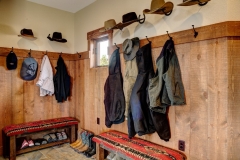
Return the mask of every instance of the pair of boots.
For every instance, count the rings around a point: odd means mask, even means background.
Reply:
[[[93,133],[83,130],[80,134],[78,138],[74,143],[70,144],[70,145],[76,152],[80,153],[84,153],[85,155],[90,157],[95,154],[96,147],[96,143],[94,146],[94,143],[92,141],[93,135],[94,137]]]

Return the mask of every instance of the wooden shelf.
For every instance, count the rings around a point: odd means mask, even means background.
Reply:
[[[33,151],[41,149],[50,147],[66,143],[69,143],[70,141],[70,139],[65,139],[67,140],[63,140],[49,143],[45,144],[44,144],[37,146],[30,147],[16,151],[16,153],[17,155]]]

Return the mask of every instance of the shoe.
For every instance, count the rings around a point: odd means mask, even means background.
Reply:
[[[29,147],[35,146],[34,145],[33,140],[29,140],[28,143]]]
[[[56,134],[57,136],[57,138],[59,141],[64,139],[63,138],[63,137],[61,133],[59,132],[57,132]]]
[[[62,138],[63,140],[67,139],[67,137],[66,132],[62,131],[61,134],[62,134]]]
[[[53,142],[57,141],[57,138],[55,134],[54,133],[50,133],[49,135],[52,139],[52,143]]]
[[[26,139],[23,140],[25,141],[23,141],[20,149],[23,149],[28,147],[29,145]]]
[[[79,142],[71,146],[73,149],[80,147],[82,144],[83,146],[83,141],[81,140],[82,141],[77,141]]]
[[[86,156],[89,158],[96,154],[96,150],[94,149],[92,149],[92,151],[86,153]]]
[[[52,137],[51,136],[47,134],[48,135],[44,135],[43,138],[47,140],[48,143],[53,142]]]
[[[108,156],[106,158],[107,160],[111,160],[117,155],[115,154],[111,152],[110,152]]]

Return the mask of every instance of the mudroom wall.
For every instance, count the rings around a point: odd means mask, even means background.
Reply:
[[[185,7],[177,6],[182,0],[172,0],[174,7],[172,14],[170,16],[156,15],[146,15],[146,20],[144,24],[133,23],[122,30],[113,30],[113,42],[121,46],[122,42],[127,38],[140,37],[142,46],[147,43],[145,36],[151,37],[153,43],[152,50],[154,66],[156,63],[156,59],[159,55],[164,43],[168,38],[166,32],[167,30],[174,39],[177,55],[179,60],[186,96],[187,104],[183,106],[170,106],[169,118],[171,129],[171,138],[169,142],[162,141],[156,133],[149,135],[141,136],[141,138],[172,148],[178,149],[178,140],[184,140],[186,144],[186,148],[185,153],[190,160],[197,159],[239,159],[238,151],[240,139],[238,137],[240,129],[237,115],[240,111],[235,105],[236,100],[235,96],[240,94],[236,89],[240,89],[238,84],[239,78],[236,74],[239,67],[236,63],[240,57],[236,54],[239,50],[239,34],[237,27],[239,23],[229,27],[227,21],[240,21],[238,14],[238,8],[235,6],[240,6],[240,2],[235,0],[229,1],[220,1],[212,0],[205,6],[201,7],[197,5]],[[80,80],[80,89],[85,91],[79,105],[85,107],[81,111],[81,127],[92,131],[97,134],[111,129],[121,131],[127,133],[127,121],[118,125],[114,125],[110,128],[105,127],[104,90],[104,86],[108,73],[108,67],[90,67],[90,59],[80,60],[81,73],[77,72],[80,75],[84,75]],[[142,10],[150,7],[150,1],[140,0],[124,1],[110,0],[101,0],[96,2],[80,11],[75,14],[75,51],[84,51],[88,50],[88,45],[86,33],[104,26],[104,21],[114,18],[117,23],[122,21],[122,15],[131,12],[135,12],[142,17]],[[121,51],[121,64],[123,76],[125,68],[123,56]],[[197,38],[194,38],[194,33],[191,26],[194,25],[199,34]],[[112,44],[109,54],[111,54],[116,47]],[[100,125],[97,124],[97,118],[100,118]]]
[[[28,49],[45,51],[46,50],[54,52],[73,53],[74,49],[74,14],[69,12],[64,11],[45,6],[30,2],[27,0],[0,0],[0,36],[1,42],[0,47],[11,47],[23,49]],[[52,37],[53,32],[62,32],[62,37],[68,41],[67,43],[57,43],[53,41],[48,40],[47,37],[50,33],[50,37]],[[30,39],[19,37],[18,36],[23,28],[32,29],[34,36],[38,39]]]

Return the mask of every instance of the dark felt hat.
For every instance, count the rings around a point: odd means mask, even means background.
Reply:
[[[38,65],[37,61],[33,58],[31,57],[27,57],[29,58],[24,59],[24,61],[23,61],[20,73],[20,75],[23,80],[27,80],[28,81],[33,80],[35,79],[37,75]]]
[[[17,35],[20,37],[24,37],[37,38],[35,37],[34,36],[34,35],[31,29],[25,29],[25,28],[21,30],[20,33],[22,35]]]
[[[183,3],[177,5],[180,6],[189,6],[197,4],[205,3],[211,0],[183,0]]]
[[[139,20],[135,12],[130,12],[128,13],[123,15],[122,18],[122,23],[117,24],[117,26],[116,27],[120,29],[121,29],[135,22],[138,22]]]
[[[9,51],[11,52],[7,55],[6,60],[6,64],[8,69],[11,70],[16,69],[17,68],[17,64],[18,60],[16,55],[13,51]]]
[[[50,37],[50,33],[47,38],[51,41],[55,41],[64,43],[68,41],[67,40],[62,38],[62,34],[59,32],[54,32],[52,38]]]
[[[123,47],[124,59],[127,60],[132,60],[135,56],[136,58],[136,52],[138,51],[139,47],[139,39],[140,38],[136,37],[132,39],[126,39],[123,43]]]

